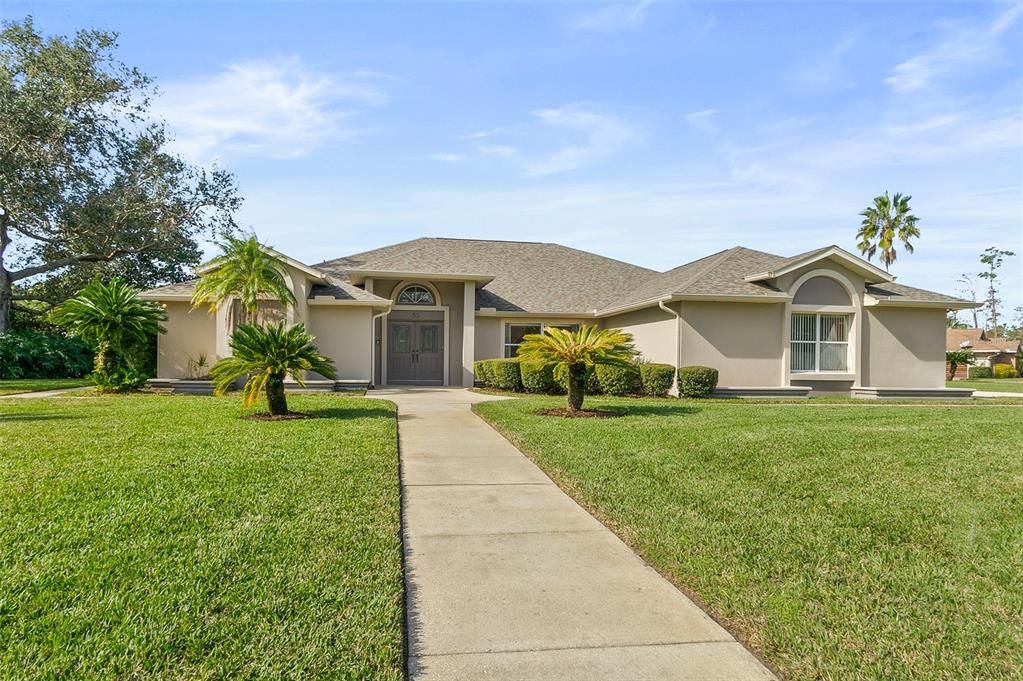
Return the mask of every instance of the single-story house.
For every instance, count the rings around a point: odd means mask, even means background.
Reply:
[[[1017,340],[1012,340],[988,334],[984,329],[974,328],[948,328],[946,332],[946,351],[965,349],[972,350],[975,366],[992,367],[996,364],[1007,364],[1019,371],[1018,359],[1021,352],[1021,342]],[[960,364],[957,368],[955,378],[968,378],[968,366]]]
[[[890,274],[834,245],[787,257],[736,246],[663,273],[554,243],[437,238],[421,238],[307,266],[279,253],[298,304],[285,312],[289,321],[306,323],[322,352],[335,360],[340,381],[350,384],[472,386],[474,360],[514,356],[522,337],[550,326],[593,324],[630,332],[643,359],[677,366],[704,365],[719,369],[722,393],[804,395],[810,390],[867,396],[949,394],[944,388],[946,310],[973,307],[969,301],[896,283]],[[142,297],[162,302],[168,314],[167,331],[158,341],[158,378],[188,379],[190,359],[203,352],[211,361],[225,356],[237,313],[226,307],[214,314],[190,306],[194,280],[149,290]]]

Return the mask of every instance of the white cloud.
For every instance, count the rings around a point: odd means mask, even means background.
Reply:
[[[897,92],[912,92],[925,89],[943,77],[964,73],[997,59],[1001,52],[1001,35],[1014,26],[1023,13],[1023,3],[1018,3],[1003,12],[988,25],[964,24],[947,26],[948,35],[929,49],[895,66],[885,82]]]
[[[466,157],[462,154],[441,152],[443,153],[435,153],[431,155],[432,159],[442,162],[453,163],[462,161]]]
[[[577,15],[572,20],[570,25],[574,31],[586,32],[612,33],[636,29],[642,25],[646,17],[647,11],[653,0],[640,0],[639,2],[610,4],[588,12]]]
[[[308,67],[295,57],[271,60],[253,60],[233,63],[217,74],[167,84],[153,108],[165,120],[175,138],[174,149],[190,158],[203,161],[216,157],[254,156],[279,159],[303,157],[329,141],[350,138],[356,133],[349,120],[361,109],[384,104],[388,98],[381,86],[382,75],[368,71],[356,71],[345,74],[322,73]]]
[[[585,141],[580,144],[572,144],[528,160],[525,166],[526,173],[530,175],[548,175],[577,169],[616,153],[639,136],[637,132],[618,118],[607,114],[599,113],[580,104],[575,104],[555,109],[541,109],[532,113],[547,125],[578,131],[585,135]]]
[[[717,108],[709,108],[702,110],[689,113],[684,116],[685,120],[692,126],[697,129],[706,132],[714,132],[716,128],[714,118],[717,113]]]
[[[851,87],[853,83],[845,64],[845,57],[856,45],[863,32],[862,28],[857,27],[847,32],[824,54],[814,55],[811,62],[795,70],[791,79],[799,86],[819,90],[835,90]]]

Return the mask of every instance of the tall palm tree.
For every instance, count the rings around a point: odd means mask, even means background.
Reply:
[[[336,376],[333,360],[320,354],[313,344],[314,339],[302,324],[289,327],[283,321],[269,324],[265,328],[244,323],[233,334],[230,341],[232,356],[219,360],[210,371],[216,394],[221,395],[242,377],[248,377],[243,389],[243,402],[247,407],[257,400],[261,392],[265,391],[271,416],[289,414],[284,387],[285,378],[290,374],[299,386],[304,386],[303,372],[312,371],[330,379]]]
[[[567,405],[569,413],[574,413],[583,407],[586,379],[597,365],[631,367],[636,353],[631,335],[618,329],[600,329],[595,326],[582,325],[576,332],[555,327],[546,327],[543,334],[532,334],[525,336],[518,350],[518,357],[524,362],[531,362],[567,373]]]
[[[235,298],[239,298],[246,324],[256,324],[258,320],[258,307],[260,299],[268,297],[278,300],[285,306],[294,305],[297,301],[286,283],[286,270],[283,264],[263,247],[254,235],[244,239],[229,237],[221,246],[223,253],[210,261],[195,288],[192,300],[193,307],[208,304],[214,310]]]
[[[859,214],[864,218],[856,237],[859,241],[858,246],[861,254],[866,254],[869,261],[880,250],[880,259],[887,271],[897,258],[896,247],[896,239],[902,243],[907,253],[913,253],[914,249],[910,242],[910,238],[919,238],[920,232],[917,226],[919,219],[911,213],[910,203],[912,196],[897,193],[890,197],[887,191],[882,195],[875,197],[872,204]]]
[[[139,291],[120,278],[115,277],[106,283],[96,278],[74,297],[56,306],[51,313],[52,321],[97,347],[94,363],[94,379],[101,388],[123,389],[134,387],[145,379],[134,370],[134,359],[152,336],[166,331],[160,324],[168,315],[158,304],[138,299]]]

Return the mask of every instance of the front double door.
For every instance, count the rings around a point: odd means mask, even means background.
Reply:
[[[389,321],[388,341],[387,382],[397,384],[442,385],[444,381],[443,342],[443,323],[433,321],[396,321]]]

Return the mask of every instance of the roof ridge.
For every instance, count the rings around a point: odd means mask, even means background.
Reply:
[[[544,245],[549,245],[593,257],[622,264],[637,269],[643,270],[652,274],[659,274],[658,271],[633,263],[604,255],[590,251],[587,251],[555,242],[552,242]]]
[[[703,265],[697,268],[674,289],[671,293],[680,293],[691,284],[712,268],[727,260],[743,247],[736,246],[711,255],[703,260],[708,260]]]

